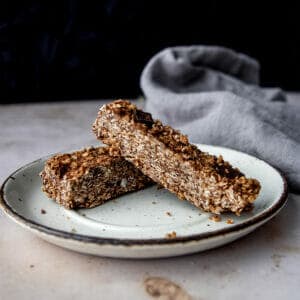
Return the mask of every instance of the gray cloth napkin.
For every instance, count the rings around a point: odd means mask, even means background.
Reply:
[[[222,47],[204,46],[166,48],[152,58],[146,66],[141,77],[141,87],[147,100],[145,110],[151,112],[154,116],[187,134],[192,142],[224,146],[243,151],[265,160],[283,171],[294,191],[300,191],[300,108],[297,112],[294,107],[290,106],[283,92],[276,88],[260,88],[259,83],[259,65],[257,61],[247,56]]]

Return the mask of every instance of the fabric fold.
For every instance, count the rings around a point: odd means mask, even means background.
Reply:
[[[165,49],[154,56],[144,68],[141,78],[141,86],[146,99],[145,109],[151,112],[155,118],[158,118],[187,134],[192,142],[224,146],[251,154],[268,162],[281,170],[286,176],[292,188],[296,191],[300,191],[300,110],[295,110],[295,106],[290,106],[286,96],[283,91],[277,88],[263,88],[259,86],[259,76],[260,64],[254,59],[226,48],[214,46],[184,46]]]

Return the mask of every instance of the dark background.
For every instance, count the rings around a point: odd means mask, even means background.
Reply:
[[[278,3],[273,1],[264,6],[261,1],[141,1],[108,0],[99,1],[0,1],[0,96],[2,102],[39,101],[77,99],[135,97],[142,93],[139,88],[139,76],[145,64],[152,55],[166,47],[176,45],[207,44],[227,46],[257,58],[262,64],[261,76],[262,84],[266,86],[279,86],[288,90],[298,90],[300,86],[300,33],[299,10],[295,4],[286,1]]]

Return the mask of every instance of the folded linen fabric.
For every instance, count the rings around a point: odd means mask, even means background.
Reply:
[[[278,88],[263,88],[259,86],[259,62],[245,55],[226,48],[214,46],[184,46],[164,49],[153,57],[146,66],[141,77],[141,87],[144,93],[146,100],[145,110],[151,112],[153,116],[179,129],[189,136],[190,140],[194,142],[224,146],[249,153],[267,161],[283,171],[294,191],[300,191],[300,104],[297,111],[294,106],[290,106],[285,94]]]

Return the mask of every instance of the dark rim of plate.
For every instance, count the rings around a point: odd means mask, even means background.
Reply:
[[[20,215],[9,205],[4,193],[5,187],[10,180],[14,180],[14,175],[20,171],[25,169],[37,163],[45,160],[48,156],[44,158],[41,158],[23,166],[12,173],[3,183],[0,190],[0,206],[5,213],[15,221],[31,229],[36,230],[45,234],[58,237],[64,239],[87,243],[103,245],[126,246],[160,245],[193,242],[228,234],[239,231],[268,219],[283,207],[286,202],[288,192],[287,181],[280,171],[266,162],[257,158],[255,159],[262,161],[273,168],[281,176],[284,186],[283,191],[279,199],[270,207],[262,213],[242,223],[229,226],[225,228],[209,232],[192,235],[184,237],[177,237],[172,239],[162,238],[140,239],[129,239],[103,238],[94,236],[90,236],[58,230],[35,222]],[[224,147],[225,148],[235,152],[242,153],[238,151]],[[215,147],[218,148],[223,148],[223,147]]]

